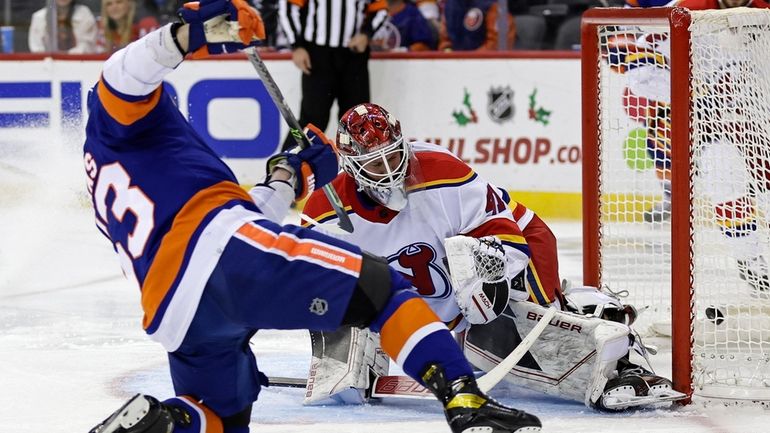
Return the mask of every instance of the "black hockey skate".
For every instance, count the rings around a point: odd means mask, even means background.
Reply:
[[[446,417],[453,433],[469,433],[474,432],[497,433],[509,433],[540,432],[541,424],[538,418],[525,412],[503,406],[492,399],[479,390],[475,378],[471,376],[464,376],[448,383],[440,366],[433,364],[422,374],[422,379],[427,386],[439,399],[443,403]]]
[[[192,421],[190,415],[185,411],[176,407],[165,405],[153,397],[137,394],[104,421],[92,429],[89,433],[171,433],[175,424],[185,427],[190,425]]]
[[[654,405],[660,403],[669,402],[684,399],[686,395],[674,390],[672,382],[664,377],[658,376],[642,367],[630,362],[626,357],[618,361],[618,377],[608,380],[602,395],[594,405],[596,409],[607,411],[619,411],[638,406]]]

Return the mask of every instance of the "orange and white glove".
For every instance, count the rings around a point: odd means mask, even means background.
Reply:
[[[189,24],[189,45],[188,52],[192,53],[192,58],[202,58],[218,54],[233,53],[248,47],[257,45],[260,41],[265,39],[265,28],[259,13],[244,0],[202,0],[202,1],[184,3],[182,8],[177,11],[182,23]]]

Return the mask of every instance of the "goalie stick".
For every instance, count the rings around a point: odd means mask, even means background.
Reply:
[[[310,146],[310,141],[303,132],[301,126],[286,102],[281,92],[255,48],[252,48],[245,51],[250,62],[256,71],[276,106],[289,127],[291,136],[292,136],[301,149]],[[338,224],[340,228],[349,233],[353,233],[353,226],[349,217],[345,211],[340,198],[330,182],[329,184],[324,185],[323,190],[326,196],[339,220]]]
[[[557,311],[555,308],[549,308],[530,332],[525,336],[517,347],[497,365],[488,372],[477,379],[477,383],[482,392],[486,393],[499,383],[512,368],[517,364],[530,348],[553,318]],[[370,392],[370,397],[401,397],[412,398],[433,397],[432,393],[410,377],[398,375],[377,376],[372,382]],[[280,377],[269,377],[270,385],[281,387],[306,387],[307,379]]]
[[[556,308],[548,308],[535,326],[508,356],[486,374],[478,378],[477,383],[482,392],[487,392],[500,382],[510,370],[514,367],[530,348],[553,318],[557,311]]]

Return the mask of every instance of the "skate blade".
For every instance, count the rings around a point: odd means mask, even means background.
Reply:
[[[633,396],[625,394],[614,394],[603,396],[603,404],[605,408],[613,410],[620,410],[639,406],[654,405],[660,403],[672,402],[686,398],[686,394],[678,392],[666,387],[665,389],[655,389],[654,386],[650,391],[654,395],[638,396]]]
[[[148,413],[150,405],[149,401],[141,394],[137,394],[103,422],[92,429],[89,433],[111,433],[118,430],[118,428],[127,429],[143,418]]]
[[[522,427],[510,432],[507,430],[502,430],[487,426],[481,427],[477,426],[475,427],[471,427],[462,431],[462,433],[529,433],[540,432],[541,428],[536,426]]]

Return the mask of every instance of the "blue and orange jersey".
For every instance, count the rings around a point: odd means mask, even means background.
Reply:
[[[457,51],[484,50],[498,50],[498,13],[497,0],[462,0],[460,1],[448,1],[444,3],[444,7],[439,35],[439,50],[451,49]],[[507,48],[512,50],[516,32],[513,15],[507,14],[508,30],[506,37]]]
[[[401,5],[393,8],[389,9],[390,22],[397,31],[399,36],[400,46],[407,48],[411,51],[421,51],[435,49],[437,44],[429,23],[418,8],[412,3],[406,2]]]
[[[134,44],[115,54],[105,65],[102,77],[88,97],[89,116],[84,147],[84,159],[98,227],[111,241],[120,257],[123,270],[129,279],[134,279],[142,291],[142,304],[145,315],[143,326],[150,335],[157,330],[188,267],[207,261],[194,256],[193,249],[201,237],[203,229],[210,226],[215,219],[218,226],[232,225],[259,210],[248,194],[240,188],[233,173],[204,142],[187,122],[167,92],[159,85],[152,87],[143,83],[151,82],[151,77],[134,77],[125,70],[142,70],[144,62],[148,74],[163,68],[153,62],[141,46]],[[227,217],[221,217],[221,210],[234,209]],[[139,63],[127,68],[129,62]]]

